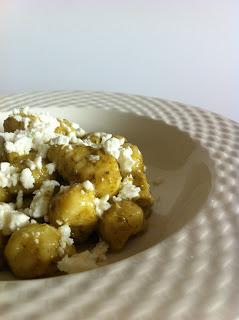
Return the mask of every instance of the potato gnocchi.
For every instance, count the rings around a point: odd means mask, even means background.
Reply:
[[[127,141],[125,137],[102,132],[93,132],[87,133],[77,124],[65,119],[52,117],[48,114],[35,114],[30,112],[28,108],[14,109],[3,123],[4,132],[0,132],[0,270],[9,268],[15,277],[29,279],[82,271],[94,268],[106,259],[106,252],[122,250],[130,238],[139,233],[144,231],[148,217],[148,212],[153,203],[153,199],[145,172],[145,167],[142,154],[137,146]],[[83,250],[88,244],[89,250]]]

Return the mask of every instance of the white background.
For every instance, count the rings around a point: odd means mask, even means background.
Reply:
[[[99,0],[80,1],[72,0],[0,0],[0,94],[15,92],[43,90],[70,89],[105,90],[156,96],[176,100],[203,107],[239,121],[239,0],[166,0],[162,1],[138,0],[129,1]]]

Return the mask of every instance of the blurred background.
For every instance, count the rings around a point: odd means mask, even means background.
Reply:
[[[130,1],[102,0],[63,0],[0,0],[0,94],[42,90],[57,90],[66,89],[97,90],[112,91],[154,96],[175,100],[202,107],[239,121],[239,40],[238,36],[239,24],[239,0],[134,0]]]

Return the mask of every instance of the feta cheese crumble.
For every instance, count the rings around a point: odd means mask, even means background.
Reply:
[[[36,156],[35,160],[33,161],[29,159],[28,159],[26,163],[30,170],[41,169],[42,169],[42,156],[38,156],[40,155]]]
[[[70,238],[71,233],[71,229],[70,229],[69,225],[66,224],[59,227],[58,230],[60,233],[61,238],[60,236],[58,251],[60,256],[63,256],[65,253],[67,246],[71,246],[73,243],[74,242],[72,238]]]
[[[131,147],[128,146],[128,147],[120,149],[120,154],[118,160],[119,165],[120,167],[120,171],[124,174],[130,173],[135,162],[132,157],[133,152],[131,148]]]
[[[112,138],[104,139],[104,141],[102,137],[102,147],[106,153],[110,154],[111,155],[118,161],[120,168],[121,173],[124,174],[130,173],[135,162],[135,161],[132,157],[133,152],[130,146],[124,147],[123,146],[124,142],[125,144],[125,139],[123,138],[119,139],[114,137],[110,137]]]
[[[102,140],[102,146],[106,153],[110,154],[111,155],[115,158],[118,159],[120,155],[120,151],[121,147],[124,143],[125,139],[120,139],[113,137],[103,142]]]
[[[120,191],[119,191],[118,195],[113,197],[113,201],[116,202],[118,202],[124,200],[130,200],[139,196],[141,190],[140,187],[137,187],[134,185],[132,180],[133,180],[131,175],[123,179]]]
[[[16,186],[18,182],[19,176],[19,174],[16,167],[12,166],[9,162],[4,162],[0,163],[0,187],[3,187],[1,188]]]
[[[86,133],[86,131],[84,129],[80,128],[81,129],[77,129],[76,135],[78,136],[76,137],[83,137]]]
[[[0,134],[4,138],[5,142],[5,149],[8,153],[12,152],[16,152],[20,155],[28,154],[31,150],[35,150],[40,156],[45,157],[48,146],[46,145],[49,141],[57,136],[56,132],[56,128],[60,125],[58,120],[48,114],[36,114],[34,118],[30,119],[27,117],[21,116],[21,113],[28,116],[28,113],[26,114],[24,109],[17,109],[13,111],[13,117],[18,121],[24,122],[24,126],[25,130],[17,130],[13,132],[4,132]],[[29,121],[31,122],[31,126],[29,126]],[[16,113],[19,112],[19,114]]]
[[[103,143],[107,140],[111,138],[112,138],[112,134],[103,132],[94,132],[93,135],[101,139],[102,140],[101,143]]]
[[[20,154],[18,155],[23,155],[28,154],[32,147],[32,138],[26,136],[23,132],[19,132],[18,134],[14,134],[13,137],[12,141],[6,141],[5,144],[5,148],[8,153],[10,153],[14,152]]]
[[[111,207],[111,205],[108,201],[109,199],[109,195],[106,195],[100,198],[95,198],[94,203],[95,203],[96,213],[97,216],[102,217],[103,213]]]
[[[51,145],[68,145],[70,141],[70,138],[67,136],[63,135],[59,135],[58,137],[53,138],[50,142]]]
[[[82,184],[85,190],[90,191],[94,191],[95,188],[93,184],[88,180],[87,180],[82,183]]]
[[[70,187],[71,186],[67,186],[61,185],[60,187],[59,194],[62,193],[63,193],[69,189]]]
[[[26,169],[23,169],[20,176],[20,180],[22,184],[25,189],[32,189],[34,186],[35,180],[30,169],[28,168],[24,168]]]
[[[35,164],[32,160],[28,159],[26,162],[26,163],[30,170],[35,170],[36,169],[36,165]]]
[[[35,195],[31,203],[30,208],[28,211],[28,215],[34,218],[39,218],[45,216],[47,213],[49,204],[52,197],[55,189],[59,184],[57,181],[53,180],[45,180],[39,190],[35,191],[34,193]]]
[[[91,250],[86,250],[80,253],[73,254],[70,258],[68,255],[64,256],[62,260],[60,260],[57,264],[58,269],[66,273],[74,273],[88,270],[93,269],[99,266],[102,262],[106,260],[106,253],[108,249],[108,244],[102,241],[98,243],[97,243],[95,247]]]
[[[100,156],[98,155],[89,155],[88,158],[90,161],[94,163],[95,162],[99,161],[100,160]]]
[[[23,206],[23,192],[24,191],[20,190],[17,195],[16,202],[16,207],[17,209],[21,209]]]
[[[79,124],[73,122],[71,123],[72,127],[76,130],[79,130],[80,128]]]
[[[61,226],[62,224],[63,226],[63,221],[62,221],[58,219],[56,221],[57,225]]]
[[[35,159],[35,165],[37,169],[42,169],[42,156],[38,155]]]
[[[54,163],[50,163],[46,165],[47,170],[50,175],[53,174],[53,173],[56,169],[56,165]]]
[[[0,231],[1,231],[3,235],[9,235],[18,229],[28,224],[30,219],[27,215],[23,213],[18,211],[14,209],[14,204],[0,203]]]
[[[14,108],[12,112],[13,115],[17,115],[21,114],[21,113],[25,115],[29,115],[30,114],[29,107],[27,106],[19,108]]]
[[[30,115],[29,114],[29,108],[26,107],[26,108],[19,110],[21,109],[15,109],[15,111],[13,111],[12,115],[13,119],[14,119],[18,122],[22,122],[23,124],[24,131],[26,129],[27,129],[30,123],[30,118],[26,116]],[[19,114],[22,113],[22,115]],[[14,113],[17,112],[19,113]]]

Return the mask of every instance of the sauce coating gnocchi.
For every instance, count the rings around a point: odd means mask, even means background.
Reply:
[[[77,271],[74,264],[78,265],[79,271],[90,269],[105,260],[105,254],[107,250],[112,251],[122,250],[130,238],[145,230],[148,209],[153,205],[153,199],[145,171],[143,156],[137,146],[127,141],[125,137],[102,132],[95,132],[87,133],[77,124],[65,119],[52,117],[46,114],[35,114],[30,112],[28,108],[14,110],[4,122],[4,132],[0,133],[0,269],[8,267],[16,277],[26,279],[42,277]],[[88,242],[97,244],[94,249],[77,253],[87,246]]]

